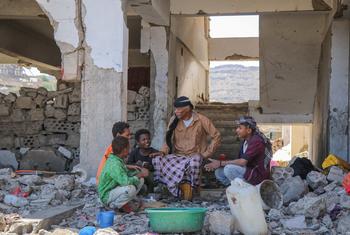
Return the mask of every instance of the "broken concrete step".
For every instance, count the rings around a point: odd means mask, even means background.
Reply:
[[[69,205],[64,205],[36,212],[21,220],[22,221],[26,223],[30,223],[34,224],[33,234],[34,233],[40,232],[38,231],[42,229],[48,230],[50,229],[52,225],[58,225],[62,220],[71,216],[72,216],[75,211],[75,210],[80,209],[84,206],[84,203],[79,203],[75,204]]]

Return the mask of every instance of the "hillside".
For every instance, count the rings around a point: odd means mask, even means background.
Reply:
[[[230,64],[231,65],[223,65],[212,68],[211,67],[209,76],[210,84],[210,101],[213,102],[236,103],[246,102],[249,100],[259,100],[259,67],[251,66],[234,65]]]

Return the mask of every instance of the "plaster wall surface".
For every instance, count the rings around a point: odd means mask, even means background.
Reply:
[[[264,114],[312,114],[317,85],[318,68],[320,55],[320,49],[327,27],[327,16],[316,14],[286,14],[276,14],[270,15],[264,15],[260,16],[260,97],[260,103]]]

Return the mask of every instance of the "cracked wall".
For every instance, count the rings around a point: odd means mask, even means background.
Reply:
[[[127,72],[127,66],[128,32],[124,17],[123,0],[103,0],[99,1],[87,0],[64,1],[58,0],[36,0],[49,18],[55,32],[55,40],[62,53],[62,79],[68,81],[81,81],[81,116],[80,163],[88,172],[91,177],[95,174],[100,158],[103,154],[105,149],[110,143],[112,139],[111,128],[116,121],[126,120]]]

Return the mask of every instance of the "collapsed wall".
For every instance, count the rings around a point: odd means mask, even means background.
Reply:
[[[14,157],[20,162],[19,168],[24,169],[29,169],[37,168],[43,170],[68,170],[72,162],[75,164],[79,162],[80,129],[81,115],[81,90],[80,83],[59,83],[57,91],[48,91],[42,87],[37,89],[21,87],[18,97],[15,93],[9,93],[8,95],[0,94],[0,150],[0,164],[5,165],[9,164],[16,168],[10,159]],[[39,149],[43,151],[33,151]]]

